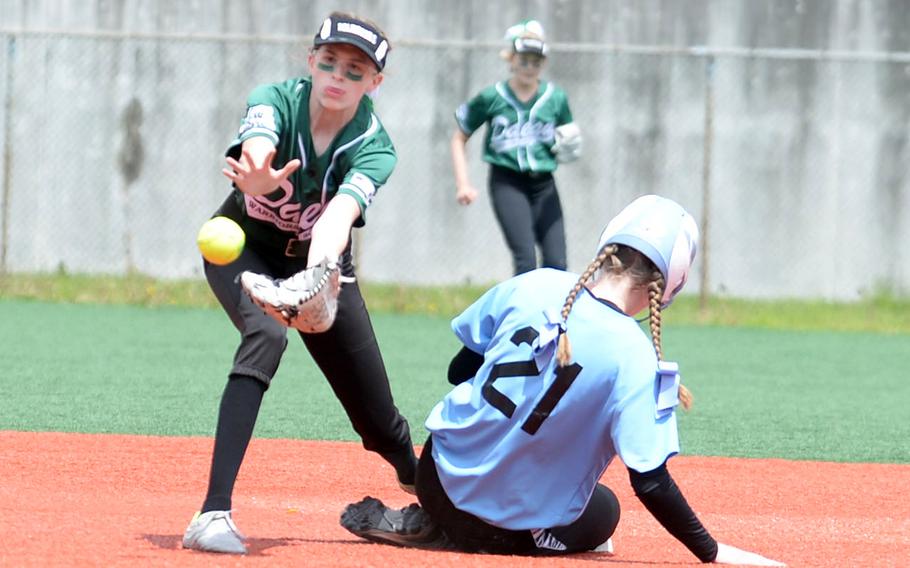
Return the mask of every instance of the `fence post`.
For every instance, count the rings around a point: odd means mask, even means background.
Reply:
[[[0,274],[6,274],[8,253],[11,180],[12,165],[11,134],[13,116],[12,111],[13,70],[16,45],[16,39],[15,35],[10,35],[7,42],[5,87],[3,97],[4,128],[2,137],[3,155],[2,186],[2,202],[0,202],[0,239],[2,239],[2,246],[0,246]]]
[[[713,134],[714,91],[713,93],[714,55],[707,55],[705,62],[705,90],[703,154],[702,197],[701,226],[700,231],[701,266],[699,300],[699,308],[703,313],[707,308],[709,297],[710,276],[709,272],[710,262],[710,237],[711,195],[711,177]]]

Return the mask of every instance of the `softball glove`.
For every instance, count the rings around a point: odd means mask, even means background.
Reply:
[[[575,122],[571,122],[555,128],[555,142],[551,148],[551,150],[558,162],[563,163],[571,162],[576,160],[581,156],[582,150],[582,137],[580,129]]]
[[[274,280],[268,276],[247,271],[241,274],[241,283],[244,290],[255,304],[262,308],[264,312],[286,326],[295,328],[305,333],[321,333],[331,328],[337,314],[337,300],[340,289],[340,269],[337,263],[326,259],[319,264],[306,269],[284,280]]]

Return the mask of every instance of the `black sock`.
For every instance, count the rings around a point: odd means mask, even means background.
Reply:
[[[201,511],[206,512],[214,510],[230,510],[233,487],[253,431],[266,386],[259,380],[244,376],[233,376],[228,381],[221,400],[207,495]]]
[[[415,485],[417,467],[418,461],[416,457],[412,446],[409,444],[407,448],[381,455],[396,470],[396,474],[400,482],[407,485]]]

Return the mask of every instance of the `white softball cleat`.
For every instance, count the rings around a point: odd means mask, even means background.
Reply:
[[[182,542],[183,548],[209,552],[233,554],[247,554],[247,549],[243,542],[245,538],[237,528],[232,519],[230,511],[211,511],[204,513],[196,513],[186,530]]]

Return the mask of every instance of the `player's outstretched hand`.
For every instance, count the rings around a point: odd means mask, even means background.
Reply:
[[[755,553],[750,552],[728,545],[722,543],[718,543],[718,552],[714,563],[719,564],[739,565],[748,566],[786,566],[786,564],[767,558]]]
[[[475,200],[478,194],[476,188],[469,184],[459,185],[456,190],[456,199],[459,204],[464,205],[469,205]]]
[[[264,195],[272,192],[276,189],[295,171],[301,166],[300,160],[296,159],[290,161],[279,170],[274,170],[271,165],[277,149],[269,142],[264,142],[269,146],[257,146],[254,141],[258,140],[254,138],[244,143],[240,161],[230,157],[225,158],[228,166],[221,171],[229,179],[244,193],[255,196]]]

